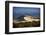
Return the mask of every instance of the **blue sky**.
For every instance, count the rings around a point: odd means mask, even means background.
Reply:
[[[26,15],[35,16],[39,16],[40,12],[40,8],[36,8],[28,7],[13,7],[13,16],[17,18],[23,15],[26,16]]]

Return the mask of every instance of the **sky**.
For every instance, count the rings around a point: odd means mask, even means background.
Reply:
[[[13,16],[17,18],[23,15],[26,16],[26,15],[33,16],[39,16],[40,14],[40,8],[28,7],[13,7]]]

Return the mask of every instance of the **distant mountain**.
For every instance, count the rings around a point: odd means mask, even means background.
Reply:
[[[13,18],[16,20],[20,21],[24,21],[25,20],[24,17],[27,17],[31,19],[31,18],[36,19],[40,19],[40,17],[34,16],[36,17],[32,16],[23,16],[25,15],[19,17],[17,18]]]
[[[16,12],[13,16],[17,18],[23,16],[23,15],[26,16],[26,15],[31,16],[40,17],[40,14],[35,13],[33,14],[34,13],[30,14],[28,13],[22,14],[18,14],[20,13],[16,14]]]
[[[21,16],[17,18],[13,18],[16,20],[20,21],[24,21],[24,17],[26,16]]]

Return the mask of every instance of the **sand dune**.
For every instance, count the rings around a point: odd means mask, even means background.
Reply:
[[[18,21],[14,20],[13,22],[15,23],[19,23],[24,22],[22,23],[29,22],[36,21],[40,21],[40,19],[35,19],[31,16],[28,16],[24,17],[24,19],[26,21]]]

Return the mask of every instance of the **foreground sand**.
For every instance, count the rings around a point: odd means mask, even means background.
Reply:
[[[18,23],[13,23],[13,28],[19,28],[30,27],[40,27],[40,21],[34,21],[32,22],[28,22],[22,23],[24,22]]]

